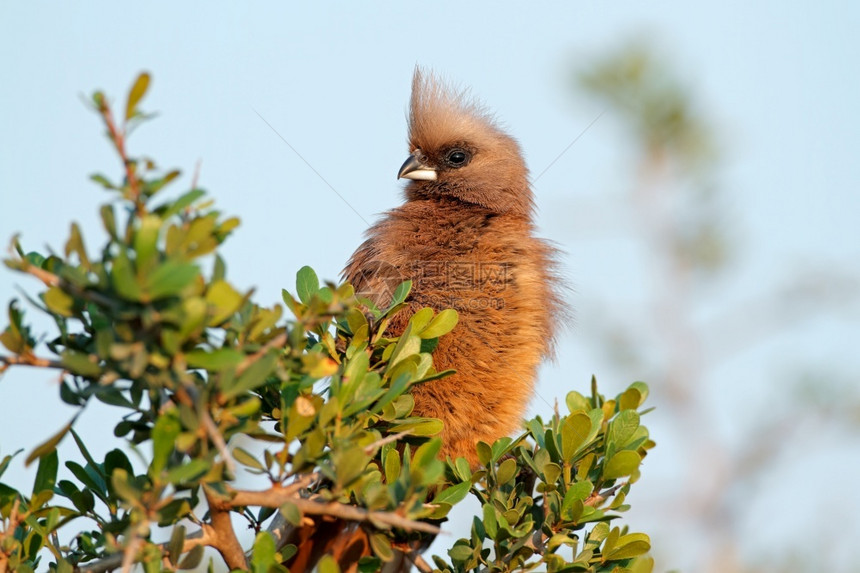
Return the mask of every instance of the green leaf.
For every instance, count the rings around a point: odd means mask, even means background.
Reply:
[[[115,217],[113,206],[109,204],[104,204],[100,209],[101,218],[105,229],[113,240],[118,240]]]
[[[357,573],[377,573],[383,570],[383,565],[382,560],[374,556],[364,556],[358,561]],[[651,573],[650,571],[644,573]],[[638,573],[642,572],[634,572]]]
[[[183,210],[193,204],[196,200],[205,195],[205,191],[201,189],[192,189],[173,201],[157,208],[156,211],[163,210],[162,218],[166,219],[181,212]]]
[[[181,172],[178,170],[171,170],[162,177],[160,178],[147,181],[143,186],[142,191],[147,197],[151,197],[171,182],[180,176]]]
[[[421,340],[418,336],[409,334],[409,326],[398,341],[389,359],[387,370],[391,372],[394,366],[404,359],[416,354],[420,352]]]
[[[168,557],[171,564],[176,565],[181,555],[183,546],[185,539],[185,535],[186,531],[184,526],[177,525],[173,530],[169,541],[166,548]]]
[[[329,286],[323,286],[318,290],[317,294],[320,299],[327,304],[330,304],[333,300],[333,292]]]
[[[56,480],[59,462],[58,461],[58,455],[55,449],[41,458],[34,483],[33,492],[34,495],[42,491],[53,490]]]
[[[571,391],[566,396],[566,404],[570,413],[573,413],[581,410],[586,412],[591,409],[591,404],[583,395],[576,391]]]
[[[259,398],[255,396],[250,396],[246,399],[241,401],[230,407],[225,409],[225,411],[237,417],[250,417],[257,413],[260,409],[262,404]]]
[[[576,541],[567,535],[568,534],[563,532],[554,534],[546,543],[548,549],[554,552],[559,546],[564,545],[575,546]]]
[[[53,286],[44,293],[42,297],[48,309],[56,314],[67,317],[73,317],[74,299],[59,286]]]
[[[467,561],[473,556],[474,550],[470,547],[466,545],[457,545],[448,550],[448,554],[454,562],[463,562]]]
[[[153,272],[146,277],[145,288],[151,300],[157,300],[162,298],[176,295],[195,280],[200,273],[199,269],[195,264],[169,260],[157,266]]]
[[[629,388],[637,390],[639,392],[640,398],[639,404],[635,407],[641,406],[646,400],[650,392],[648,385],[644,382],[640,381],[635,381],[637,382],[632,383]]]
[[[587,480],[576,483],[570,486],[564,496],[562,501],[561,512],[564,519],[570,521],[579,521],[584,509],[583,503],[591,494],[593,490],[593,485],[590,481]]]
[[[201,477],[209,471],[210,467],[210,462],[199,458],[193,459],[187,463],[177,467],[169,471],[166,477],[166,481],[175,484],[189,482]]]
[[[87,464],[86,468],[75,462],[71,461],[66,461],[65,465],[78,480],[86,486],[87,490],[97,495],[102,499],[106,499],[105,495],[107,488],[104,475],[100,465]]]
[[[485,529],[488,535],[491,539],[495,539],[498,534],[498,522],[496,516],[496,511],[492,503],[488,503],[483,505],[482,509],[483,523]]]
[[[457,311],[452,309],[445,309],[435,316],[430,322],[425,329],[420,332],[419,336],[424,339],[437,338],[450,332],[457,325],[459,318]]]
[[[609,424],[607,435],[607,441],[618,449],[627,444],[629,440],[633,437],[640,424],[639,414],[635,410],[629,409],[624,409]]]
[[[119,188],[117,186],[107,179],[104,175],[96,173],[91,175],[90,178],[93,181],[101,185],[106,189],[114,190]]]
[[[399,477],[401,470],[401,466],[400,453],[395,449],[393,448],[388,450],[384,458],[384,469],[385,481],[390,484],[395,482]]]
[[[124,468],[129,475],[133,475],[133,469],[129,460],[125,453],[120,450],[115,448],[106,454],[103,466],[106,474],[110,475],[115,468]]]
[[[96,391],[95,396],[98,400],[108,405],[117,406],[128,408],[133,408],[134,406],[122,393],[122,392],[119,388],[108,386],[110,387],[100,388]]]
[[[125,250],[121,250],[117,257],[113,260],[111,270],[111,279],[114,288],[121,297],[128,300],[137,302],[141,300],[143,292],[132,267],[132,265]]]
[[[122,468],[116,468],[110,476],[113,490],[120,498],[132,503],[140,497],[140,491],[133,484],[130,476],[126,470]]]
[[[378,532],[369,536],[370,543],[374,554],[385,562],[388,562],[392,560],[394,555],[389,538],[384,533]]]
[[[571,462],[580,446],[582,446],[588,438],[592,427],[592,420],[586,413],[578,412],[567,417],[562,421],[560,429],[561,433],[561,438],[562,456],[565,461]]]
[[[216,253],[214,262],[213,266],[213,270],[211,279],[213,282],[219,280],[224,280],[226,276],[226,263],[220,255]]]
[[[271,349],[261,357],[252,362],[236,380],[234,383],[223,389],[222,395],[225,399],[229,399],[254,389],[265,383],[268,377],[276,367],[281,350]]]
[[[472,472],[468,461],[464,458],[460,457],[455,460],[454,463],[455,467],[460,478],[466,481],[470,481],[472,477]]]
[[[492,449],[489,444],[483,441],[477,441],[476,448],[477,456],[479,460],[482,465],[486,466],[490,464],[492,460]]]
[[[411,462],[411,466],[425,468],[432,464],[437,458],[438,453],[441,448],[441,439],[435,438],[426,442],[417,448]]]
[[[450,503],[451,505],[455,505],[463,500],[470,490],[471,486],[470,482],[467,481],[447,488],[438,493],[432,500],[433,503]]]
[[[232,454],[236,461],[248,467],[264,472],[267,468],[249,452],[238,446],[233,448]]]
[[[392,433],[397,433],[405,431],[409,431],[412,436],[433,436],[437,435],[443,430],[444,426],[443,422],[439,419],[427,418],[407,418],[402,421],[393,424],[391,429]]]
[[[334,558],[330,555],[324,555],[319,561],[317,566],[318,568],[318,573],[341,573],[340,568]]]
[[[345,393],[349,394],[361,384],[369,368],[369,355],[365,352],[358,352],[346,363],[342,376],[345,387]]]
[[[363,474],[370,460],[369,456],[365,454],[363,448],[358,446],[354,446],[343,450],[337,450],[332,453],[332,460],[336,469],[335,482],[338,487],[343,487],[347,486]]]
[[[417,311],[409,320],[412,326],[412,332],[419,333],[430,323],[434,316],[433,309],[426,307]]]
[[[508,452],[512,443],[513,443],[513,439],[508,436],[504,436],[496,440],[492,445],[492,461],[497,462],[504,454]]]
[[[85,377],[96,377],[100,375],[102,370],[97,360],[94,360],[94,356],[70,350],[61,353],[61,362],[64,368],[77,375]]]
[[[628,559],[647,553],[651,548],[649,536],[643,533],[630,533],[619,537],[614,543],[614,547],[604,554],[603,559],[604,561]]]
[[[398,285],[395,289],[393,295],[393,299],[389,307],[389,311],[398,305],[403,303],[406,299],[412,287],[412,280],[406,280]]]
[[[320,287],[318,278],[314,270],[308,266],[304,266],[297,272],[296,281],[297,293],[302,303],[309,304],[313,296],[318,292]]]
[[[25,460],[25,466],[29,466],[35,459],[40,458],[55,452],[56,447],[69,431],[75,421],[77,416],[75,416],[72,420],[47,440],[34,449]]]
[[[137,114],[136,107],[147,91],[150,83],[150,76],[148,73],[144,72],[137,77],[129,93],[126,109],[125,119],[127,121]]]
[[[185,355],[186,361],[189,367],[204,369],[210,371],[219,371],[238,366],[240,362],[244,359],[244,355],[236,349],[230,348],[222,348],[209,352],[202,350],[196,350],[189,352]]]
[[[502,462],[497,470],[497,482],[499,485],[507,483],[512,480],[517,473],[518,469],[517,460],[513,458],[508,458]]]
[[[552,462],[546,463],[543,468],[543,472],[545,483],[550,484],[555,484],[560,476],[562,472],[562,468],[558,464]]]
[[[205,554],[206,547],[203,545],[197,545],[190,550],[179,562],[177,566],[177,570],[185,570],[197,568],[201,562]]]
[[[298,526],[302,523],[303,515],[300,509],[293,502],[286,502],[280,506],[279,510],[281,514],[287,522],[294,526]]]
[[[217,234],[219,238],[223,240],[233,229],[237,228],[240,224],[240,219],[237,217],[231,217],[219,223],[217,230]]]
[[[558,449],[557,438],[557,434],[551,428],[547,428],[545,434],[544,442],[545,442],[546,451],[550,456],[552,460],[560,461],[561,455]]]
[[[641,462],[641,457],[637,452],[629,450],[625,450],[617,453],[605,464],[603,474],[604,479],[614,479],[630,475],[637,470]]]
[[[274,539],[271,534],[265,531],[261,531],[256,537],[253,546],[251,561],[251,571],[254,573],[269,573],[271,567],[277,564],[275,560],[276,551],[276,547]]]
[[[584,501],[590,496],[593,491],[593,486],[592,482],[588,480],[584,480],[575,483],[568,488],[568,491],[565,496],[565,503],[567,500],[569,494],[572,499]]]
[[[88,464],[92,466],[96,466],[98,464],[96,462],[77,433],[74,429],[70,429],[70,432],[79,450],[84,458]]]
[[[174,444],[177,437],[181,431],[181,425],[179,421],[176,417],[176,411],[174,409],[163,413],[157,418],[152,431],[153,453],[153,458],[150,467],[151,470],[150,475],[155,476],[161,472],[165,467],[169,457],[174,449]]]
[[[136,265],[138,273],[148,273],[152,267],[157,250],[157,245],[162,223],[162,219],[158,216],[153,214],[148,214],[141,219],[139,228],[136,230],[134,238],[134,249],[136,253]]]
[[[79,260],[84,267],[89,269],[91,266],[84,244],[82,235],[78,224],[73,222],[70,227],[70,236],[65,246],[64,252],[67,259],[73,252],[77,255]]]
[[[237,291],[227,282],[223,280],[219,280],[212,283],[207,290],[205,300],[214,310],[213,315],[210,321],[211,325],[216,326],[228,319],[239,310],[244,300],[243,296]]]
[[[392,402],[400,398],[409,386],[410,382],[410,377],[408,373],[397,377],[391,384],[390,388],[388,390],[378,401],[374,406],[375,411],[381,410],[387,406]],[[368,378],[377,374],[372,373],[367,375]]]
[[[13,458],[23,451],[23,449],[19,449],[10,455],[6,455],[0,462],[0,478],[8,467],[9,463],[11,462]]]

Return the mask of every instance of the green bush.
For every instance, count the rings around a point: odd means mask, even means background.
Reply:
[[[401,284],[388,308],[379,309],[356,297],[350,284],[322,284],[308,266],[297,272],[296,297],[284,290],[282,299],[292,318],[283,318],[283,305],[260,306],[226,279],[226,265],[216,251],[240,222],[215,210],[197,185],[173,198],[164,198],[164,189],[180,173],[159,171],[153,161],[127,154],[128,129],[148,117],[137,108],[150,78],[145,73],[133,84],[122,121],[117,122],[104,94],[96,92],[91,100],[124,167],[120,182],[98,174],[91,178],[113,196],[99,211],[109,239],[92,256],[76,223],[60,255],[26,252],[15,238],[16,255],[4,263],[43,282],[44,288],[29,302],[55,321],[55,333],[35,336],[17,300],[8,305],[9,324],[0,337],[8,353],[0,357],[0,370],[19,365],[62,370],[61,400],[82,411],[93,398],[117,409],[112,431],[118,440],[150,454],[145,472],[137,473],[122,448],[113,449],[100,461],[93,458],[72,420],[25,458],[39,465],[31,492],[0,482],[0,571],[107,570],[139,562],[147,572],[197,568],[206,546],[214,547],[232,570],[284,571],[297,546],[277,543],[287,531],[309,526],[311,516],[329,515],[356,522],[368,533],[373,554],[361,560],[361,571],[375,571],[402,551],[422,570],[461,571],[651,571],[649,538],[609,524],[628,508],[625,502],[647,450],[654,445],[640,419],[648,387],[639,381],[611,401],[598,394],[593,380],[589,397],[574,391],[567,395],[566,412],[527,421],[522,436],[476,445],[481,465],[473,469],[463,460],[438,460],[440,420],[413,417],[410,387],[450,374],[434,370],[430,354],[440,336],[455,336],[456,311],[424,309],[412,316],[407,329],[397,338],[385,332],[390,319],[404,308],[411,283]],[[450,509],[471,493],[482,503],[469,535],[429,563],[412,550],[438,531]],[[258,533],[252,547],[241,547],[229,518],[235,511]],[[235,479],[240,470],[259,475],[268,486],[260,490],[240,490]],[[60,465],[56,445],[70,434],[81,455]],[[256,456],[235,443],[265,443],[264,455]],[[318,565],[321,571],[337,571],[337,564],[326,556]],[[168,527],[171,534],[154,540],[153,526]],[[0,477],[15,457],[13,453],[0,460]]]

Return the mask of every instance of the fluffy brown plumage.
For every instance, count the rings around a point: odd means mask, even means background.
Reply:
[[[409,157],[397,176],[410,180],[405,189],[406,203],[390,211],[367,232],[367,240],[355,251],[344,272],[344,278],[379,305],[389,304],[392,277],[414,281],[407,308],[390,324],[388,333],[400,334],[412,313],[427,305],[437,310],[456,308],[461,319],[453,332],[443,337],[433,354],[436,370],[455,369],[455,375],[414,387],[415,415],[440,418],[444,423],[442,456],[463,457],[476,464],[475,444],[479,439],[490,443],[515,431],[534,391],[538,365],[553,352],[554,339],[565,310],[557,289],[553,248],[534,236],[534,202],[527,169],[517,142],[503,131],[477,103],[418,69],[414,74],[409,119]]]

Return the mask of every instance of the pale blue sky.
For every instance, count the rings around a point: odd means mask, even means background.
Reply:
[[[370,221],[401,200],[395,173],[405,157],[405,112],[413,66],[422,64],[473,90],[520,141],[533,173],[540,173],[602,109],[574,91],[573,70],[634,37],[651,40],[676,68],[715,125],[725,159],[720,179],[735,238],[743,250],[729,277],[714,286],[713,311],[762,292],[799,269],[839,269],[856,273],[860,258],[860,103],[858,4],[846,2],[712,2],[707,5],[667,0],[654,2],[453,3],[359,3],[337,6],[210,2],[92,3],[0,3],[0,243],[19,231],[27,248],[62,247],[72,218],[89,230],[89,245],[97,244],[96,206],[107,197],[87,176],[97,171],[116,177],[119,169],[93,115],[78,97],[100,87],[120,101],[138,71],[150,70],[154,81],[142,108],[161,114],[134,134],[130,150],[155,157],[163,167],[182,167],[186,185],[197,161],[202,160],[201,182],[225,212],[241,216],[243,224],[224,248],[231,278],[241,286],[256,286],[258,302],[278,301],[281,287],[292,287],[296,269],[310,263],[323,278],[335,279]],[[577,288],[571,302],[584,315],[597,297],[623,306],[643,295],[634,288],[648,260],[621,236],[598,232],[590,208],[605,200],[619,200],[631,180],[631,155],[617,119],[605,115],[536,184],[541,234],[563,246],[565,269]],[[740,415],[754,416],[778,389],[779,359],[792,357],[783,367],[846,364],[847,374],[857,379],[858,307],[854,305],[790,330],[722,365],[714,375],[715,410],[729,408],[738,389],[747,388],[754,404]],[[13,371],[0,380],[0,455],[40,442],[71,415],[59,404],[54,377],[38,372]],[[597,375],[606,393],[619,392],[627,383],[585,343],[592,335],[580,327],[563,340],[559,365],[546,367],[539,393],[549,402]],[[660,446],[645,466],[642,489],[667,487],[677,458],[687,455],[671,439],[677,427],[659,419],[659,409],[649,422]],[[745,556],[755,556],[755,542],[802,534],[776,520],[766,530],[746,524],[752,539],[741,546]],[[837,442],[850,453],[851,467],[833,457],[822,457],[823,472],[857,474],[857,435]],[[79,420],[82,433],[103,436],[104,449],[112,447],[102,410],[94,409]],[[26,278],[0,271],[0,304],[36,284]],[[660,505],[639,493],[647,510],[632,514],[636,526],[646,531],[659,529]],[[258,111],[362,216],[357,216],[256,116]],[[689,549],[663,561],[659,570],[677,566],[696,571],[696,557]],[[738,440],[731,417],[716,415],[726,440]],[[833,563],[847,571],[852,548],[843,546]],[[793,500],[808,516],[824,498]],[[779,517],[780,496],[760,508]],[[856,505],[844,523],[860,532]],[[5,476],[13,483],[25,474],[18,463]],[[780,474],[808,479],[793,465]],[[544,413],[548,407],[536,398],[531,411]]]

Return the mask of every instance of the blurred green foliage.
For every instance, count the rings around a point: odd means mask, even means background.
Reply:
[[[712,140],[710,127],[692,103],[692,99],[683,84],[670,71],[646,44],[635,43],[623,47],[591,62],[587,68],[578,74],[577,83],[586,91],[606,102],[630,126],[635,130],[636,139],[643,142],[647,149],[655,155],[671,154],[680,159],[686,168],[694,168],[714,159],[716,151]]]
[[[697,271],[710,276],[724,269],[732,254],[723,213],[718,203],[720,187],[716,180],[720,154],[713,127],[692,96],[690,90],[648,43],[632,41],[611,52],[589,60],[589,64],[575,74],[576,87],[607,107],[631,133],[630,141],[636,142],[640,156],[637,172],[639,184],[633,198],[637,201],[637,213],[645,217],[651,230],[669,249],[674,264]]]
[[[304,527],[309,510],[358,508],[374,554],[362,559],[359,570],[376,571],[399,551],[411,551],[470,493],[482,503],[468,539],[457,540],[444,557],[432,557],[439,571],[651,571],[649,537],[611,524],[627,508],[626,499],[652,441],[639,418],[649,389],[639,381],[611,401],[598,394],[594,382],[589,396],[568,393],[566,413],[527,421],[523,435],[476,446],[481,465],[473,469],[463,460],[438,460],[440,420],[414,417],[410,388],[449,374],[434,371],[431,352],[440,336],[455,336],[456,311],[424,309],[414,314],[399,337],[386,332],[391,318],[405,307],[411,284],[405,281],[384,310],[356,297],[350,284],[322,284],[308,266],[297,272],[296,297],[284,290],[283,305],[260,306],[227,279],[227,266],[216,251],[240,222],[217,211],[196,185],[170,199],[162,192],[180,173],[160,171],[152,160],[128,156],[125,137],[132,126],[147,117],[138,107],[150,83],[145,73],[132,86],[122,123],[117,124],[103,93],[94,94],[92,102],[122,163],[123,179],[92,176],[111,196],[99,210],[108,241],[92,256],[81,229],[73,223],[61,254],[28,253],[14,238],[15,256],[4,261],[8,267],[41,280],[46,287],[28,301],[55,322],[55,333],[34,335],[17,300],[9,303],[0,368],[21,365],[61,369],[60,400],[82,411],[93,398],[116,409],[112,434],[124,445],[96,460],[73,427],[77,416],[26,457],[39,465],[32,490],[0,482],[0,571],[111,569],[138,562],[146,572],[197,568],[207,544],[229,559],[230,548],[216,514],[225,508],[244,517],[257,534],[245,566],[257,571],[284,571],[298,548],[290,542],[280,547],[266,525],[278,511],[287,527]],[[236,482],[239,465],[271,487],[260,503],[245,503]],[[81,457],[60,461],[56,445],[70,435]],[[145,467],[131,463],[124,449],[149,453]],[[326,557],[317,564],[320,571],[338,571],[338,563]],[[170,528],[169,539],[157,541],[154,526]],[[266,445],[261,456],[235,443]],[[0,459],[1,477],[16,454]]]

